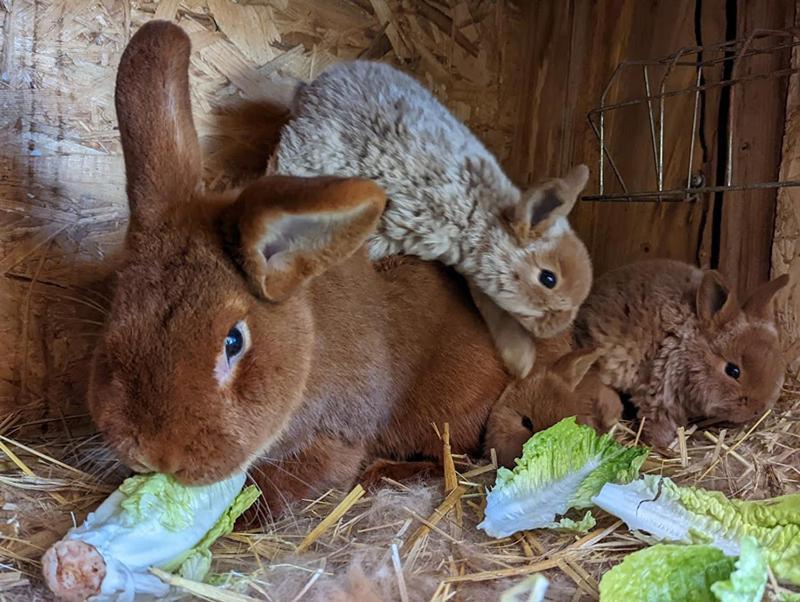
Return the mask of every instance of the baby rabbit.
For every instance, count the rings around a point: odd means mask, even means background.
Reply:
[[[282,130],[279,146],[271,160],[268,172],[300,176],[331,175],[368,177],[382,186],[389,198],[380,226],[368,241],[371,259],[402,253],[451,265],[488,298],[478,304],[506,364],[515,376],[527,375],[534,361],[534,343],[526,331],[541,339],[553,336],[569,326],[591,287],[592,270],[587,250],[569,226],[567,217],[588,180],[588,169],[581,164],[563,178],[546,180],[523,192],[513,185],[492,155],[467,128],[414,79],[386,64],[364,61],[337,64],[309,83],[300,85],[293,99],[292,117]]]
[[[777,400],[783,383],[785,368],[771,306],[772,297],[789,282],[786,274],[759,287],[740,305],[733,291],[717,271],[704,271],[685,263],[667,260],[652,260],[633,264],[611,271],[597,280],[576,321],[575,338],[578,345],[595,346],[602,352],[596,364],[600,378],[616,390],[629,394],[640,416],[645,418],[644,437],[657,445],[666,446],[673,440],[677,427],[702,418],[731,423],[743,423],[758,417]]]
[[[536,432],[549,428],[567,416],[576,416],[578,423],[590,425],[600,432],[606,432],[622,415],[622,405],[617,393],[602,383],[595,370],[590,370],[600,355],[598,350],[590,348],[572,350],[570,345],[572,336],[569,330],[560,335],[538,343],[538,359],[533,371],[527,378],[511,382],[501,398],[494,405],[487,424],[485,449],[496,449],[499,464],[510,468],[514,466],[514,459],[520,456],[523,444]]]
[[[450,421],[452,451],[478,455],[488,415],[510,379],[495,354],[487,329],[471,302],[464,283],[444,266],[410,257],[390,258],[376,265],[369,261],[365,246],[380,220],[387,199],[376,183],[357,178],[272,176],[259,179],[242,190],[218,195],[205,192],[201,185],[201,154],[192,119],[188,84],[189,38],[176,24],[151,20],[133,35],[119,65],[115,98],[125,164],[130,211],[125,260],[117,275],[117,285],[105,328],[93,358],[88,397],[90,413],[108,443],[133,470],[169,472],[185,483],[210,483],[245,467],[262,489],[267,511],[275,515],[286,504],[334,487],[349,488],[367,464],[384,457],[402,461],[418,455],[439,463],[443,447],[430,425]]]

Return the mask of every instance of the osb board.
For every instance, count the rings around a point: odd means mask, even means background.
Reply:
[[[25,414],[57,415],[81,412],[88,358],[96,338],[108,294],[107,279],[117,257],[127,218],[123,170],[113,105],[114,70],[128,38],[141,24],[154,17],[174,19],[190,33],[194,45],[191,72],[196,124],[207,154],[206,171],[211,186],[260,173],[281,122],[283,107],[297,78],[310,79],[331,63],[360,56],[397,63],[425,82],[504,161],[508,160],[522,90],[518,78],[526,24],[518,5],[511,1],[451,0],[241,0],[163,0],[159,2],[130,2],[123,0],[0,0],[0,268],[0,410],[23,409]]]
[[[788,272],[796,284],[800,276],[800,188],[785,188],[778,191],[774,235],[771,258],[773,277]],[[800,179],[800,147],[797,143],[800,138],[800,76],[793,74],[789,80],[786,108],[785,130],[783,136],[782,160],[779,179]],[[780,293],[777,305],[777,317],[784,347],[788,359],[793,362],[789,367],[796,380],[800,374],[800,305],[800,293],[795,285]],[[794,47],[791,66],[796,69],[800,64],[800,48]],[[800,23],[800,2],[795,15],[796,23]]]

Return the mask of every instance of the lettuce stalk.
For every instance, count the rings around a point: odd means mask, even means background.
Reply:
[[[484,520],[477,526],[492,537],[501,538],[519,531],[537,528],[558,528],[555,518],[573,508],[582,509],[592,506],[591,498],[609,481],[625,483],[637,477],[639,469],[649,453],[648,449],[641,447],[624,447],[608,435],[599,436],[591,427],[577,424],[575,417],[563,419],[552,427],[536,434],[524,444],[522,456],[513,470],[498,468],[495,486],[488,494]],[[563,526],[587,525],[589,519],[585,517],[581,523],[570,522]]]
[[[169,587],[149,572],[149,568],[156,567],[201,581],[210,567],[211,558],[209,548],[214,541],[232,530],[235,519],[255,501],[260,493],[252,486],[242,490],[245,480],[245,473],[238,473],[222,481],[202,486],[187,486],[164,474],[137,475],[128,479],[77,527],[72,529],[46,552],[42,560],[43,572],[49,587],[60,598],[70,600],[133,600],[136,594],[147,594],[158,597],[166,595]]]
[[[597,506],[623,520],[630,529],[648,533],[663,541],[687,543],[700,543],[712,545],[728,556],[739,556],[742,537],[752,536],[763,549],[766,560],[777,578],[800,586],[800,494],[793,494],[766,500],[752,501],[730,500],[721,493],[688,486],[682,488],[669,479],[656,476],[646,476],[642,479],[623,485],[610,483],[605,485],[592,500]]]

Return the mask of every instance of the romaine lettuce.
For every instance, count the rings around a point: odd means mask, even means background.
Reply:
[[[522,530],[558,527],[554,519],[572,508],[586,508],[592,505],[591,499],[607,481],[625,483],[637,476],[640,467],[649,453],[646,447],[623,447],[608,435],[599,436],[591,427],[577,424],[572,416],[563,420],[552,427],[536,434],[523,445],[522,457],[516,460],[517,466],[512,470],[498,468],[495,486],[488,495],[484,519],[478,526],[491,536],[501,538]]]
[[[793,494],[767,500],[753,501],[730,500],[721,493],[688,486],[680,487],[669,479],[656,476],[646,476],[641,479],[624,485],[609,483],[592,499],[597,506],[625,521],[629,529],[646,532],[663,541],[691,543],[706,543],[718,548],[728,556],[739,556],[742,537],[752,536],[763,549],[767,561],[777,578],[800,585],[800,494]]]

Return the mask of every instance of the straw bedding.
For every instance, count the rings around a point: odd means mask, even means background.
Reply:
[[[646,543],[613,518],[600,513],[597,528],[585,535],[538,531],[493,541],[474,528],[481,516],[485,489],[495,478],[492,464],[476,465],[458,455],[440,480],[403,484],[391,482],[371,496],[357,488],[350,492],[331,491],[317,499],[296,504],[288,515],[275,519],[263,513],[260,528],[233,534],[215,545],[215,586],[176,581],[182,596],[225,601],[253,599],[286,600],[494,600],[500,593],[534,572],[544,572],[552,581],[549,600],[597,599],[597,583],[606,569]],[[48,435],[41,441],[24,443],[18,434],[30,426],[7,419],[0,429],[0,534],[0,596],[8,600],[46,600],[38,574],[38,559],[43,550],[103,499],[123,477],[125,471],[113,461],[82,416],[51,422]],[[668,475],[683,484],[697,484],[749,500],[800,491],[800,394],[788,389],[779,405],[755,424],[735,430],[722,431],[691,428],[679,432],[670,455],[652,455],[645,465],[644,472]],[[633,443],[637,437],[626,422],[615,426],[615,436],[624,443]],[[770,583],[769,596],[779,591],[775,583]]]

